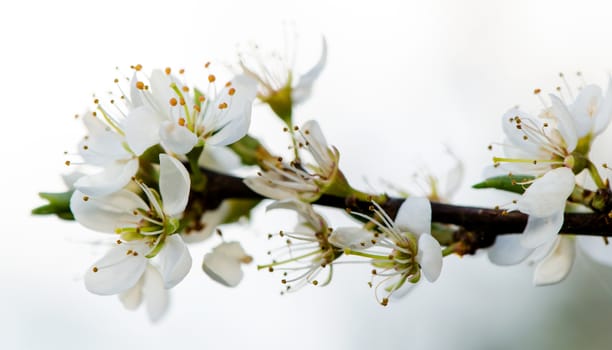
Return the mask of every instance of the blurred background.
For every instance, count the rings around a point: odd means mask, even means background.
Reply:
[[[596,265],[580,254],[569,278],[555,287],[533,288],[531,265],[503,268],[489,264],[485,255],[446,258],[442,274],[435,284],[423,283],[402,299],[381,308],[368,287],[368,267],[339,266],[330,287],[308,287],[281,298],[278,278],[248,265],[241,286],[231,290],[209,280],[200,270],[201,258],[219,239],[193,246],[193,272],[172,291],[171,309],[159,324],[150,324],[143,309],[126,312],[116,297],[99,297],[86,292],[81,274],[105,249],[101,235],[50,217],[30,217],[29,210],[41,204],[36,192],[65,190],[59,174],[66,172],[64,150],[73,150],[84,129],[73,117],[90,105],[92,94],[110,90],[118,67],[128,73],[130,65],[140,63],[147,69],[170,66],[200,73],[205,61],[233,62],[237,43],[253,40],[282,49],[283,23],[294,23],[299,34],[298,69],[314,63],[320,50],[319,35],[325,34],[329,47],[328,63],[309,101],[296,111],[297,123],[317,118],[330,142],[341,150],[341,168],[358,187],[385,190],[381,178],[399,185],[410,184],[413,172],[428,169],[443,176],[451,164],[443,157],[445,144],[465,162],[465,180],[454,201],[464,204],[495,205],[501,200],[492,193],[470,190],[470,185],[480,180],[482,169],[492,161],[486,146],[501,139],[500,115],[516,103],[535,113],[542,107],[532,92],[537,87],[548,93],[562,83],[557,74],[563,71],[573,87],[581,84],[574,72],[581,71],[587,82],[604,84],[612,67],[610,8],[606,1],[384,1],[171,1],[23,1],[0,4],[1,93],[4,123],[0,129],[0,155],[4,161],[0,177],[0,243],[0,347],[4,349],[147,349],[188,348],[346,349],[403,347],[413,349],[609,349],[612,342],[612,271]],[[282,213],[265,214],[259,207],[252,223],[225,227],[226,240],[239,239],[259,263],[266,262],[267,232],[290,228],[294,223]],[[253,132],[278,150],[288,145],[280,125],[262,105],[253,114]],[[595,159],[604,161],[612,143],[609,132],[594,145]],[[324,211],[333,222],[347,222],[334,211]]]

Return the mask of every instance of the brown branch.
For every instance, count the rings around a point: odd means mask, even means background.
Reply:
[[[523,231],[527,222],[527,215],[519,212],[453,205],[433,202],[432,207],[432,222],[456,225],[462,228],[457,231],[455,240],[470,244],[466,252],[472,252],[479,248],[487,247],[493,244],[497,235],[519,233]],[[208,180],[207,190],[203,193],[199,194],[198,199],[204,202],[207,209],[215,209],[223,199],[234,198],[244,198],[261,199],[262,197],[248,188],[243,182],[241,178],[205,170]],[[605,213],[566,213],[563,226],[561,232],[567,234],[601,236],[612,236],[612,219]],[[348,209],[369,215],[371,203],[348,198],[324,195],[313,204],[343,209]],[[384,203],[379,203],[390,217],[394,218],[403,200],[399,198],[390,198]]]

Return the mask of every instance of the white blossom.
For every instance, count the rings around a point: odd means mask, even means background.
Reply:
[[[165,289],[171,288],[183,279],[191,267],[191,256],[180,235],[174,234],[179,226],[178,221],[187,204],[190,186],[189,175],[183,165],[174,158],[160,154],[160,175],[159,184],[161,196],[143,184],[139,184],[149,204],[135,193],[124,189],[104,197],[90,197],[77,190],[72,195],[70,206],[76,220],[84,226],[97,231],[119,234],[121,239],[117,240],[117,244],[102,258],[92,265],[85,277],[86,288],[93,293],[104,295],[121,293],[133,287],[141,278],[150,259],[154,257],[158,260]]]
[[[313,162],[304,164],[300,163],[292,163],[288,164],[278,160],[274,161],[264,160],[266,170],[253,177],[249,177],[244,180],[245,184],[254,191],[264,196],[278,200],[295,199],[311,202],[319,198],[330,186],[339,184],[344,185],[345,181],[338,168],[339,160],[339,152],[333,147],[329,146],[317,122],[309,121],[301,128],[300,141],[303,148],[312,158]]]
[[[345,254],[365,257],[371,259],[370,263],[376,268],[373,272],[373,278],[381,278],[375,289],[376,293],[382,285],[388,294],[380,300],[383,305],[387,304],[389,296],[402,287],[406,281],[417,284],[422,273],[429,282],[437,281],[441,271],[443,258],[440,244],[431,234],[431,204],[426,198],[416,197],[409,197],[401,204],[394,222],[377,203],[373,201],[375,218],[362,215],[376,225],[376,231],[361,229],[340,227],[333,232],[329,240],[333,245],[344,249]]]
[[[276,271],[284,271],[282,282],[287,292],[295,291],[307,284],[326,286],[331,280],[334,260],[339,257],[341,250],[331,245],[328,239],[329,235],[329,228],[327,222],[320,214],[316,213],[310,204],[294,200],[284,200],[275,202],[268,206],[267,210],[278,209],[287,209],[295,211],[299,215],[298,224],[293,231],[281,231],[275,235],[269,234],[269,238],[281,238],[284,242],[284,246],[274,250],[274,259],[271,264],[259,265],[258,269],[267,269],[271,272]],[[327,271],[327,275],[322,281],[317,278],[322,271]]]

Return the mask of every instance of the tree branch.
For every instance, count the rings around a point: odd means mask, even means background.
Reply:
[[[521,233],[526,226],[528,215],[518,212],[509,212],[502,210],[462,206],[432,202],[432,222],[456,225],[460,227],[456,232],[454,240],[468,244],[465,248],[465,253],[472,253],[479,248],[487,247],[493,244],[497,235],[516,233]],[[225,199],[233,198],[254,199],[264,198],[250,189],[243,183],[242,178],[222,174],[209,170],[203,170],[208,178],[208,183],[206,191],[197,194],[195,198],[203,202],[206,209],[214,209]],[[604,237],[612,236],[612,220],[607,213],[566,213],[561,231],[565,234],[600,236]],[[371,214],[371,203],[354,199],[323,195],[314,204],[360,212],[367,215]],[[385,203],[379,203],[391,218],[395,217],[403,199],[390,197]]]

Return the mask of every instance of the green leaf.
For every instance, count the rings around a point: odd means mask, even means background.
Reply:
[[[74,220],[73,216],[70,209],[70,199],[72,195],[73,191],[65,191],[67,192],[51,193],[45,192],[39,193],[40,197],[48,201],[49,203],[38,207],[33,209],[31,212],[34,215],[55,215],[62,219],[67,220]]]
[[[520,194],[524,193],[531,183],[535,178],[534,176],[526,175],[503,175],[489,178],[484,181],[479,183],[472,186],[473,188],[478,189],[492,188],[506,191]]]

